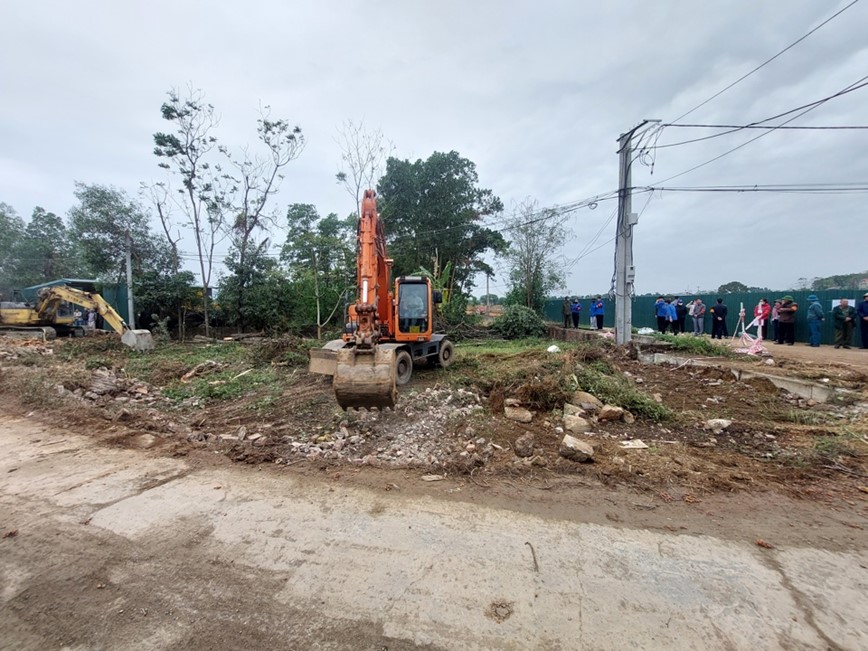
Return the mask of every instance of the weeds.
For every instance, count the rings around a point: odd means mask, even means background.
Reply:
[[[623,376],[614,372],[605,361],[597,361],[590,364],[577,366],[575,373],[572,377],[575,383],[575,388],[589,392],[605,403],[623,407],[635,415],[645,417],[657,423],[672,418],[671,410],[658,403],[650,396],[639,390]]]
[[[668,342],[673,346],[674,350],[688,353],[692,355],[714,357],[733,357],[734,354],[731,349],[722,344],[716,343],[704,337],[665,335],[656,335],[657,339]]]

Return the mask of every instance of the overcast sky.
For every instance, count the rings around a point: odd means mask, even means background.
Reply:
[[[64,215],[74,203],[74,182],[110,184],[135,196],[140,182],[164,179],[152,153],[152,133],[167,128],[158,111],[168,89],[190,83],[203,90],[222,116],[218,136],[229,146],[253,142],[260,103],[301,127],[308,142],[303,155],[289,166],[278,200],[281,214],[291,202],[315,203],[321,214],[351,212],[353,202],[335,182],[340,153],[335,141],[337,125],[349,118],[383,130],[400,158],[427,158],[432,152],[455,150],[476,163],[482,186],[492,189],[509,206],[530,195],[543,206],[564,204],[618,188],[617,137],[645,118],[674,120],[801,36],[850,2],[723,0],[647,2],[512,1],[494,0],[284,2],[66,1],[4,2],[0,10],[0,198],[27,218],[35,205]],[[798,278],[862,271],[868,268],[867,195],[657,193],[651,198],[634,234],[638,293],[713,289],[730,280],[785,289]],[[868,1],[861,1],[769,65],[687,117],[683,122],[747,124],[835,93],[868,74]],[[738,151],[665,185],[791,184],[868,181],[868,131],[775,131]],[[654,169],[635,163],[633,185],[653,185],[760,134],[752,131],[657,151]],[[568,272],[567,291],[574,293],[607,292],[613,269],[613,221]],[[868,125],[868,88],[828,102],[791,125]],[[615,201],[573,213],[565,255],[574,260],[611,216]],[[658,145],[708,135],[708,131],[670,127],[661,134]],[[503,274],[498,274],[491,291],[504,293]],[[647,194],[633,198],[636,213],[645,206]]]

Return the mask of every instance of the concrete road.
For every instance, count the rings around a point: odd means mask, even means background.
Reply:
[[[108,448],[84,437],[46,428],[27,419],[5,419],[0,428],[0,574],[0,647],[7,649],[412,649],[868,649],[868,552],[779,547],[771,549],[704,536],[676,535],[555,520],[504,509],[325,482],[295,474],[161,457],[150,451]]]

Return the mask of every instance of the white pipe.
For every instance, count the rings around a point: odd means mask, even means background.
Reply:
[[[367,279],[363,279],[362,288],[362,300],[367,303],[368,301],[368,281]]]

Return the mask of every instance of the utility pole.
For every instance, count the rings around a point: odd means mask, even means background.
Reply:
[[[617,344],[628,344],[632,338],[632,297],[634,285],[635,271],[633,260],[633,228],[638,221],[638,215],[632,212],[632,196],[631,173],[633,150],[632,141],[638,130],[650,123],[659,123],[659,120],[643,120],[640,124],[619,137],[619,155],[620,153],[618,215],[616,235],[615,286],[615,336]]]
[[[135,323],[134,304],[132,286],[132,273],[131,254],[132,244],[130,232],[128,229],[126,232],[126,272],[127,286],[128,308],[128,325],[132,331],[136,328]]]
[[[486,316],[490,318],[490,297],[489,282],[490,276],[489,272],[486,272]]]

